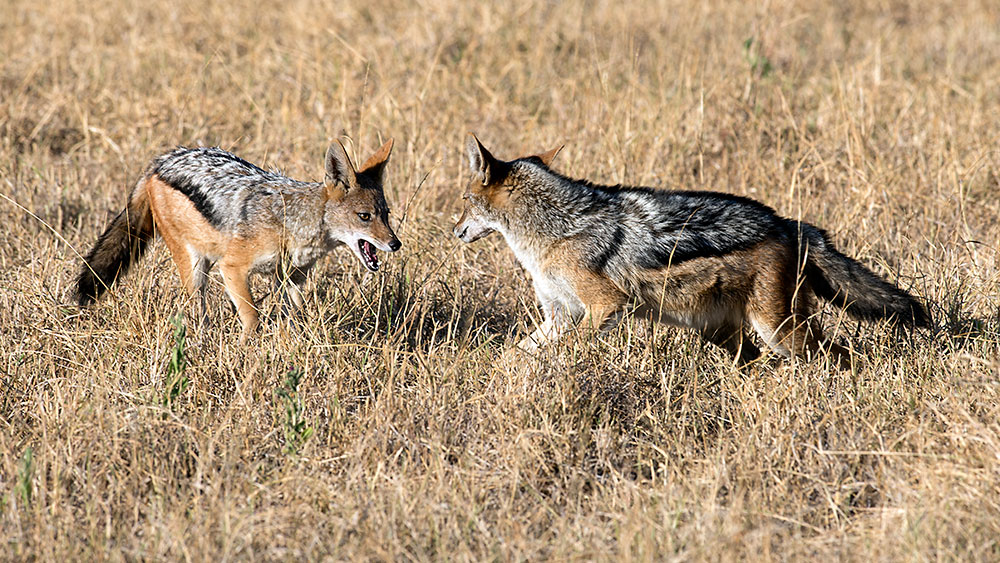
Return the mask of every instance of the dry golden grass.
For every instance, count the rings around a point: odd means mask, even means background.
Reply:
[[[138,7],[133,2],[10,1],[0,5],[0,546],[4,559],[700,559],[997,560],[1000,556],[1000,143],[1000,7],[991,0],[943,3],[934,0],[857,2],[532,2],[491,6],[468,2],[174,2]],[[502,157],[567,144],[554,166],[570,176],[671,188],[710,188],[748,195],[828,229],[843,249],[929,301],[936,328],[902,340],[887,326],[857,326],[828,309],[824,323],[867,358],[854,372],[833,371],[824,363],[771,363],[742,373],[689,332],[632,322],[596,339],[570,338],[520,370],[501,371],[494,360],[526,329],[535,310],[529,281],[498,237],[463,247],[449,232],[467,174],[460,147],[471,129]],[[218,145],[299,178],[319,178],[325,145],[342,134],[355,155],[366,155],[389,135],[396,139],[387,188],[405,247],[371,276],[347,252],[335,252],[314,270],[299,330],[268,323],[249,348],[235,345],[240,327],[217,282],[212,291],[212,326],[187,328],[185,386],[171,389],[172,315],[193,313],[162,242],[104,301],[84,312],[69,304],[67,291],[81,260],[152,156],[175,145]],[[295,453],[288,452],[289,402],[279,394],[292,367],[302,369],[297,416],[312,433]],[[275,309],[270,281],[254,284],[266,311]]]

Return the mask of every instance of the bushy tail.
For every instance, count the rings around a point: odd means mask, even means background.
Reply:
[[[909,293],[887,282],[860,263],[844,255],[834,248],[823,231],[811,225],[799,223],[799,234],[806,244],[806,260],[805,275],[815,294],[843,308],[851,316],[860,320],[876,320],[889,318],[916,327],[929,327],[930,319],[923,305]]]
[[[132,263],[142,256],[154,235],[152,215],[144,180],[133,189],[126,208],[118,214],[98,240],[96,244],[86,257],[76,284],[76,300],[82,306],[88,305],[96,301],[118,278],[126,273]]]

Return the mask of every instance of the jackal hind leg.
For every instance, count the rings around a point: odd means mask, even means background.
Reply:
[[[229,262],[224,259],[220,264],[220,270],[222,274],[224,285],[229,296],[239,315],[242,325],[242,331],[239,343],[245,343],[259,324],[259,314],[249,288],[248,280],[249,266],[239,262]]]
[[[830,355],[831,361],[841,369],[850,370],[852,363],[852,354],[848,349],[825,336],[820,323],[812,316],[806,319],[808,333],[814,338],[815,343],[810,350],[811,354],[815,355],[821,351],[825,351]]]
[[[200,294],[201,322],[205,322],[207,318],[206,291],[207,287],[207,272],[211,266],[211,262],[163,230],[161,234],[170,251],[182,284],[189,296],[193,296],[197,293]]]
[[[841,368],[850,368],[850,354],[847,349],[825,338],[820,324],[812,317],[813,301],[809,288],[800,286],[796,289],[789,290],[787,286],[773,285],[765,290],[756,292],[748,314],[751,325],[769,347],[786,358],[801,357],[808,359],[819,357],[825,349],[830,355],[833,361]]]
[[[757,347],[748,337],[740,325],[728,321],[714,326],[703,328],[700,332],[703,339],[724,349],[732,356],[738,367],[743,367],[757,360],[760,356],[760,351]]]
[[[209,276],[209,272],[214,264],[214,262],[205,256],[198,256],[193,259],[190,292],[194,294],[195,290],[199,295],[201,314],[200,320],[203,327],[209,325],[209,317],[207,307],[207,293]]]

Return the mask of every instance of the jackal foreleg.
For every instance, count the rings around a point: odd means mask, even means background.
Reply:
[[[517,348],[525,352],[534,353],[544,345],[559,340],[573,325],[571,313],[564,304],[555,300],[542,302],[544,317],[543,322],[528,336],[524,338],[517,344]]]

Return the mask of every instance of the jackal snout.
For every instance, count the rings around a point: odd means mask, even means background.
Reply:
[[[467,201],[462,213],[452,231],[456,237],[467,243],[471,243],[492,233],[493,229],[483,222],[477,215],[471,203]]]

